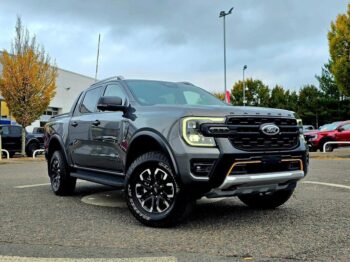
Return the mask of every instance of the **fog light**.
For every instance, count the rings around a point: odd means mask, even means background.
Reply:
[[[191,163],[191,173],[196,176],[202,176],[200,177],[209,176],[210,173],[215,163],[215,160],[192,160]]]

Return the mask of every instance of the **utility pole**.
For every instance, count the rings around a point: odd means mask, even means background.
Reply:
[[[245,90],[246,92],[245,77],[245,70],[247,69],[247,65],[244,65],[243,70],[243,106],[245,106],[247,101],[246,102]]]
[[[97,81],[98,70],[99,58],[100,42],[100,35],[99,33],[98,40],[97,55],[96,66],[95,77],[95,81]]]
[[[223,17],[223,26],[224,44],[224,89],[225,101],[228,102],[227,95],[227,91],[226,70],[226,32],[225,17],[230,14],[232,13],[233,7],[226,13],[225,11],[221,11],[219,15],[219,18]]]

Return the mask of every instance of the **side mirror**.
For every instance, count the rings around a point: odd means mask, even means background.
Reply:
[[[122,111],[124,112],[126,110],[127,106],[125,106],[121,103],[123,102],[121,98],[116,96],[103,96],[98,100],[97,109],[101,110],[102,111]]]
[[[344,128],[342,127],[338,127],[337,131],[338,129],[338,132],[340,132],[344,131]]]

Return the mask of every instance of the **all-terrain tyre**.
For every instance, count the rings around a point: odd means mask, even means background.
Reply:
[[[238,197],[243,203],[252,208],[261,209],[273,209],[278,207],[282,205],[289,200],[289,199],[292,195],[294,191],[295,187],[293,186],[294,187],[290,188],[273,192],[256,194],[252,194],[242,195],[238,196]]]
[[[172,226],[180,222],[189,214],[194,203],[194,199],[190,197],[175,174],[167,157],[162,152],[148,152],[136,159],[130,166],[127,172],[127,179],[125,187],[125,192],[127,204],[131,212],[137,220],[146,225],[152,227],[167,227]]]
[[[59,150],[54,152],[49,160],[48,172],[50,178],[52,191],[57,195],[63,196],[64,195],[69,195],[73,193],[76,185],[76,178],[70,176],[68,165],[61,151],[60,152]]]

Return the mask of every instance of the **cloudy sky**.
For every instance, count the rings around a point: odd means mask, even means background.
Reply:
[[[94,77],[98,34],[101,33],[100,68],[98,78],[103,78],[115,75],[122,75],[128,78],[140,78],[179,81],[189,81],[212,91],[223,90],[223,32],[222,19],[218,18],[219,11],[235,7],[234,12],[226,19],[227,37],[227,82],[229,86],[242,78],[242,67],[247,64],[246,76],[262,80],[270,86],[280,84],[287,88],[296,90],[305,84],[317,84],[313,75],[320,73],[321,67],[328,59],[327,33],[331,22],[338,14],[346,12],[348,0],[190,0],[98,0],[59,0],[55,1],[31,0],[0,0],[0,49],[9,49],[13,38],[16,15],[21,15],[23,22],[56,61],[57,65],[61,68]]]

